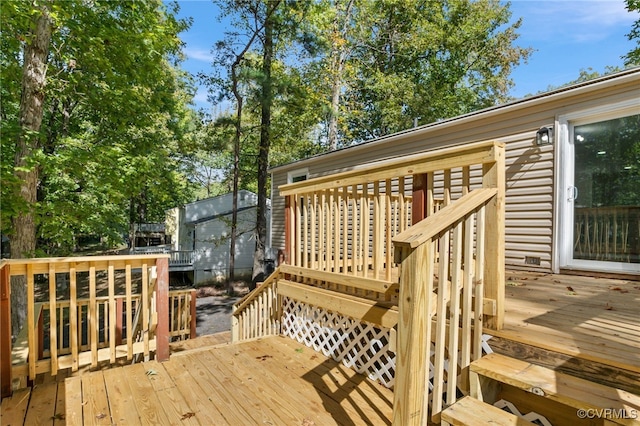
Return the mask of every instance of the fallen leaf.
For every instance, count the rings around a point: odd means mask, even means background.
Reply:
[[[102,413],[100,413],[96,415],[96,419],[103,419],[107,417],[106,414]]]
[[[65,414],[61,413],[56,413],[51,419],[55,421],[56,420],[65,420]]]
[[[628,290],[623,289],[620,287],[610,287],[609,289],[613,291],[617,291],[624,294],[624,293],[628,293]]]
[[[571,286],[567,286],[566,289],[571,292],[574,292],[574,290]]]
[[[517,287],[521,286],[525,286],[526,284],[520,282],[514,281],[507,281],[506,284],[506,286]]]
[[[557,299],[551,298],[548,300],[553,302],[558,300]]]
[[[556,283],[561,283],[561,281],[559,280],[554,279],[553,282]]]
[[[194,412],[188,412],[184,414],[183,414],[181,418],[181,420],[185,420],[190,418],[196,415],[195,414]]]
[[[317,359],[319,357],[316,355],[312,355],[311,358],[311,360]]]
[[[606,310],[616,310],[612,307],[614,306],[612,306],[607,303],[605,307]]]
[[[147,376],[158,375],[158,372],[156,370],[150,369],[151,370],[147,370],[146,373]]]
[[[301,426],[315,426],[315,422],[307,418],[303,419]]]
[[[264,355],[256,357],[257,360],[265,361],[266,359],[271,358],[273,357],[270,355]]]
[[[297,353],[301,353],[303,352],[303,348],[297,348],[299,349],[295,349],[295,350]]]

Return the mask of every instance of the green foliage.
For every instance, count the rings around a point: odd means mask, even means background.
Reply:
[[[415,119],[423,124],[480,109],[506,101],[512,82],[508,77],[514,66],[527,59],[532,50],[514,46],[521,21],[509,26],[510,12],[508,6],[493,0],[470,1],[464,0],[450,0],[438,2],[423,2],[379,0],[355,4],[345,32],[341,34],[330,30],[335,17],[341,10],[342,2],[322,2],[322,7],[315,10],[321,17],[311,20],[316,24],[310,30],[315,32],[316,46],[325,46],[308,66],[309,83],[324,95],[324,110],[328,111],[330,78],[336,56],[329,46],[340,45],[345,56],[342,100],[338,114],[342,146],[406,129],[412,127]]]
[[[190,133],[194,116],[188,106],[193,89],[183,72],[176,67],[180,60],[182,43],[178,36],[190,23],[175,19],[176,5],[165,5],[159,0],[140,2],[74,0],[54,3],[52,11],[55,27],[50,49],[43,124],[38,136],[40,149],[33,153],[30,163],[39,168],[41,178],[36,209],[39,248],[49,254],[65,254],[73,250],[79,236],[96,235],[111,244],[121,242],[131,222],[162,221],[166,209],[191,199],[191,185],[180,169],[182,156],[192,148]],[[2,100],[2,231],[11,234],[10,218],[29,207],[21,204],[12,178],[15,141],[19,131],[18,114],[20,102],[21,49],[28,30],[29,2],[2,2]],[[6,37],[10,30],[14,37]]]
[[[632,41],[635,40],[637,46],[622,58],[625,60],[625,66],[631,66],[640,65],[640,19],[636,19],[630,31],[627,35],[628,39]],[[627,10],[630,12],[640,12],[640,0],[626,0]]]

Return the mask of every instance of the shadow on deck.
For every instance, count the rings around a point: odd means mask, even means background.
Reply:
[[[34,387],[32,393],[42,401],[38,406],[20,407],[8,411],[3,407],[2,424],[102,424],[202,424],[229,425],[252,424],[341,425],[374,424],[391,424],[393,392],[346,367],[288,338],[275,336],[236,344],[222,344],[214,347],[190,348],[173,354],[169,362],[159,363],[154,361],[94,372],[67,379],[65,383],[53,383]],[[49,394],[46,404],[43,398],[45,392]],[[29,399],[26,390],[21,399]]]
[[[66,424],[172,424],[176,423],[229,425],[250,424],[302,424],[313,425],[342,424],[390,424],[393,397],[391,391],[371,382],[349,369],[287,338],[272,337],[254,341],[176,354],[165,363],[149,362],[126,367],[96,372],[79,378],[68,379],[66,383]]]

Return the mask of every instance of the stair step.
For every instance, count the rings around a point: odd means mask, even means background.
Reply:
[[[442,425],[463,426],[473,426],[485,424],[489,424],[499,426],[526,426],[534,424],[515,415],[471,397],[464,397],[446,409],[441,414]]]
[[[525,392],[556,403],[553,410],[558,411],[558,407],[567,407],[566,413],[577,420],[580,413],[591,413],[596,417],[605,418],[619,424],[640,424],[640,396],[628,392],[603,385],[499,354],[493,353],[473,362],[470,366],[471,395],[486,402],[493,404],[499,393],[501,384],[505,384]],[[546,412],[537,411],[551,419]],[[529,399],[535,401],[536,396]]]

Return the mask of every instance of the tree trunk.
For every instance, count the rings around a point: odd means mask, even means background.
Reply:
[[[342,24],[342,28],[340,28],[340,11],[337,4],[336,16],[333,23],[333,34],[331,56],[331,63],[332,85],[331,102],[328,129],[328,139],[329,149],[332,151],[337,149],[338,141],[338,119],[340,103],[340,95],[343,83],[343,72],[347,54],[346,40],[349,23],[350,23],[353,0],[349,0],[346,6]]]
[[[258,197],[256,227],[256,248],[254,254],[252,281],[251,289],[255,288],[257,282],[265,280],[265,252],[267,232],[266,220],[267,202],[267,184],[270,143],[271,110],[273,101],[271,72],[273,53],[273,15],[269,14],[266,18],[264,29],[263,74],[262,79],[260,143],[258,161]]]
[[[230,236],[229,267],[229,272],[227,286],[227,293],[231,296],[234,292],[235,270],[235,257],[237,233],[238,202],[239,184],[239,169],[240,143],[242,135],[242,123],[243,99],[238,87],[238,80],[237,69],[242,59],[239,55],[231,68],[232,90],[237,103],[237,109],[235,125],[234,146],[233,181],[232,200],[232,216]]]
[[[24,49],[24,59],[22,81],[22,92],[20,104],[20,121],[21,131],[16,142],[16,152],[14,162],[14,174],[21,182],[20,195],[26,207],[12,219],[11,258],[22,258],[34,256],[36,247],[36,228],[34,210],[37,199],[38,175],[38,166],[30,163],[34,154],[40,147],[38,132],[42,124],[46,82],[47,60],[52,32],[52,25],[47,2],[42,2],[39,7],[39,12],[35,18],[33,33],[27,40]],[[11,297],[13,330],[17,333],[22,327],[26,318],[26,281],[20,280],[12,285]]]

